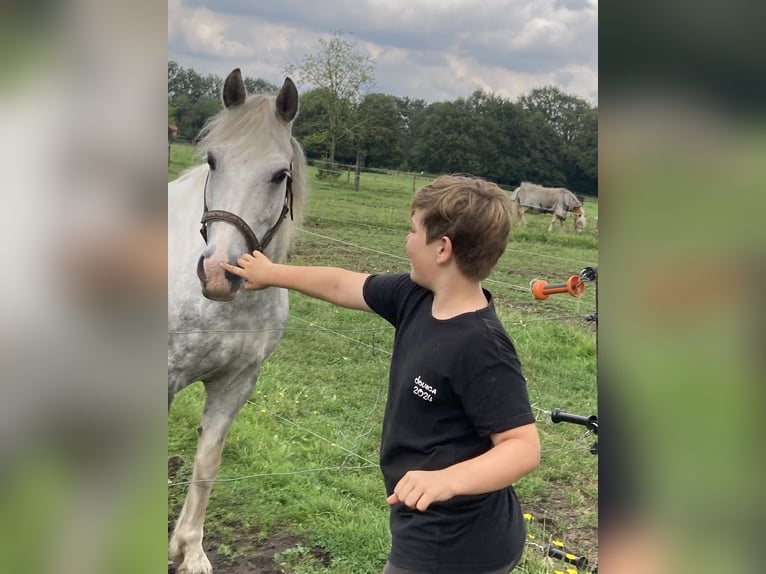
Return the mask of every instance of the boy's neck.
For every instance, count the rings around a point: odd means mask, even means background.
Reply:
[[[462,278],[438,285],[433,289],[434,299],[431,312],[435,319],[443,320],[452,318],[465,313],[474,312],[486,308],[489,303],[479,282]]]

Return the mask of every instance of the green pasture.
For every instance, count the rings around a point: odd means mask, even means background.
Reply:
[[[258,541],[288,533],[300,541],[275,557],[284,574],[380,574],[389,548],[388,512],[382,478],[376,466],[393,331],[386,322],[372,314],[347,310],[291,292],[290,320],[283,340],[264,366],[253,396],[235,421],[226,443],[219,478],[210,501],[205,528],[207,547],[233,561],[246,563]],[[547,411],[556,408],[583,415],[597,414],[595,328],[583,317],[595,311],[595,285],[589,283],[582,298],[559,295],[536,302],[528,289],[533,278],[559,284],[588,266],[597,266],[598,242],[594,230],[575,236],[570,218],[563,229],[547,234],[548,215],[527,215],[528,227],[514,229],[506,252],[484,286],[494,294],[498,312],[518,350],[528,382],[529,395],[538,416],[543,452],[540,468],[515,484],[526,513],[532,514],[529,524],[530,546],[517,572],[535,574],[567,572],[567,564],[545,558],[540,547],[553,540],[563,541],[572,552],[597,560],[597,458],[587,451],[595,437],[585,436],[584,427],[551,423]],[[305,222],[290,259],[293,264],[341,266],[364,272],[407,271],[409,267],[404,248],[414,175],[363,173],[360,192],[353,191],[353,176],[321,181],[310,167],[311,194]],[[168,422],[168,455],[181,460],[168,491],[169,528],[182,502],[191,474],[204,391],[198,382],[176,396]],[[169,180],[195,160],[188,146],[172,145]],[[597,203],[586,203],[587,217],[597,217]],[[416,177],[418,188],[430,180]]]
[[[202,162],[202,158],[198,156],[193,146],[189,144],[175,143],[170,146],[168,165],[168,181],[176,179],[180,173],[190,166],[198,164]]]

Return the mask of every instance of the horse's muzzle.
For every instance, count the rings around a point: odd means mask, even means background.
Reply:
[[[242,278],[223,269],[220,266],[221,259],[214,256],[209,257],[203,256],[199,257],[197,268],[197,274],[201,284],[203,296],[211,300],[223,302],[233,301],[237,296],[242,284]]]

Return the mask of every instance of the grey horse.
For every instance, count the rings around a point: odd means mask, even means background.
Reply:
[[[560,187],[547,187],[523,181],[520,186],[514,190],[511,196],[511,206],[514,219],[526,225],[526,220],[524,216],[526,211],[549,213],[553,214],[548,228],[549,232],[553,230],[554,223],[558,220],[562,228],[568,212],[572,212],[574,217],[574,227],[576,232],[581,232],[585,230],[586,220],[581,201],[570,190]]]
[[[292,124],[298,112],[298,91],[288,77],[277,95],[248,95],[239,69],[235,69],[226,79],[223,90],[224,109],[207,123],[200,136],[199,151],[208,163],[190,169],[168,185],[168,411],[176,393],[196,381],[203,381],[207,397],[198,430],[198,442],[191,485],[169,541],[169,563],[176,565],[178,574],[211,574],[212,567],[202,547],[203,525],[210,493],[220,465],[225,438],[236,415],[252,393],[262,365],[280,341],[288,319],[288,291],[274,288],[254,292],[241,290],[241,280],[220,268],[220,261],[235,262],[243,253],[261,249],[274,261],[284,260],[303,217],[307,199],[306,166],[302,148],[292,135]]]

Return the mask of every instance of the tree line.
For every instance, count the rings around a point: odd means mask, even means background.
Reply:
[[[331,40],[320,40],[319,52],[308,55],[298,64],[289,67],[284,71],[308,87],[301,95],[300,112],[292,131],[302,145],[307,157],[368,167],[432,173],[470,173],[511,187],[527,181],[550,186],[561,186],[583,195],[598,196],[598,109],[580,97],[565,93],[555,86],[542,86],[513,101],[479,89],[469,96],[449,101],[431,102],[368,91],[374,82],[372,61],[355,52],[352,45],[337,33]],[[221,109],[222,79],[215,75],[202,76],[171,61],[168,65],[168,121],[177,126],[181,136],[192,140],[207,119]],[[276,93],[279,87],[260,79],[244,78],[248,93]]]

